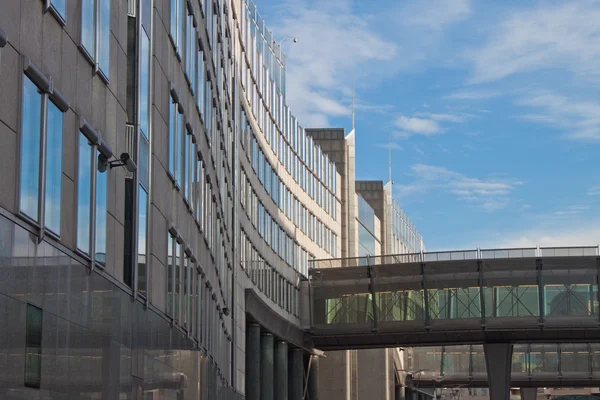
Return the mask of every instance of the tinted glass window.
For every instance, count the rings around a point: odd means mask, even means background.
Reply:
[[[60,234],[60,213],[61,199],[62,177],[62,149],[63,127],[63,114],[53,103],[48,102],[46,151],[45,202],[45,227],[58,235]]]
[[[26,77],[24,77],[23,92],[21,139],[20,200],[20,211],[36,221],[38,221],[39,178],[41,119],[41,97],[36,86]]]
[[[91,182],[91,148],[86,137],[80,133],[79,142],[78,171],[78,187],[77,210],[77,248],[85,253],[89,253],[90,235],[90,214],[91,208],[90,204]]]

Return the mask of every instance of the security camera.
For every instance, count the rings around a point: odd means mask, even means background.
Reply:
[[[136,165],[131,158],[128,153],[122,153],[120,157],[120,160],[128,171],[132,173],[132,172],[136,171],[137,167]]]
[[[114,160],[116,161],[109,162],[110,167],[112,168],[120,166],[124,166],[128,171],[132,173],[132,172],[136,171],[137,167],[136,165],[131,158],[128,153],[122,153],[120,156],[119,160]]]
[[[104,154],[100,153],[98,156],[98,170],[100,173],[104,173],[107,169],[109,164],[108,159]]]
[[[297,43],[297,38],[294,37],[293,40],[294,43]]]

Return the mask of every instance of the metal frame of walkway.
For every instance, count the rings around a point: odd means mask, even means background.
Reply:
[[[461,344],[543,342],[591,342],[600,340],[600,295],[598,288],[600,277],[600,255],[598,247],[547,247],[512,249],[481,249],[314,261],[304,289],[309,301],[308,331],[314,346],[323,350]]]
[[[513,358],[522,344],[567,343],[587,346],[586,365],[593,366],[595,354],[587,343],[600,341],[600,253],[597,247],[559,247],[508,249],[481,249],[314,261],[307,281],[303,283],[301,294],[308,313],[303,316],[308,342],[322,350],[332,350],[389,347],[469,345],[482,344],[485,372],[470,370],[466,376],[441,375],[442,383],[435,379],[428,381],[433,387],[447,386],[452,383],[481,384],[487,379],[491,400],[510,400],[510,386],[534,387],[542,383],[543,378],[534,383],[530,362],[528,374],[514,376],[523,380],[513,382]],[[593,384],[599,379],[593,372],[563,371],[559,366],[555,375],[552,371],[548,376],[553,385],[563,382],[571,386]],[[427,381],[419,380],[423,388]],[[563,345],[556,345],[559,353]]]
[[[600,343],[538,343],[536,344],[522,344],[514,345],[511,360],[511,387],[600,387]],[[482,345],[462,345],[454,346],[428,347],[397,349],[398,353],[406,352],[407,371],[418,371],[413,374],[413,385],[420,388],[443,387],[488,387],[484,349]]]

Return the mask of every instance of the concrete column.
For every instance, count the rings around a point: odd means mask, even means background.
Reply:
[[[319,357],[312,354],[312,361],[310,364],[310,368],[308,380],[308,400],[318,400],[319,398],[318,394],[319,386]]]
[[[245,398],[248,400],[260,400],[260,392],[261,382],[260,378],[261,366],[261,329],[259,324],[251,324],[247,326],[246,339],[246,383]]]
[[[278,400],[288,400],[288,346],[286,341],[277,341],[275,347],[275,355],[274,378],[274,398]]]
[[[404,388],[402,385],[398,384],[396,385],[395,386],[395,392],[394,400],[405,400],[405,395]]]
[[[264,333],[261,335],[260,346],[261,350],[260,377],[260,400],[274,400],[274,336],[270,333]]]
[[[295,348],[290,350],[288,362],[288,377],[289,381],[288,390],[288,400],[302,400],[304,386],[303,385],[304,379],[303,356],[303,350]]]
[[[520,388],[520,394],[521,400],[536,400],[537,398],[537,388],[533,387],[533,388],[528,387],[526,388]]]
[[[506,343],[492,343],[488,344],[484,344],[484,350],[490,395],[490,400],[510,400],[510,384],[512,360],[513,345]]]

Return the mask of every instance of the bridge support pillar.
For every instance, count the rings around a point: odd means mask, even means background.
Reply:
[[[286,341],[277,341],[275,345],[275,354],[274,377],[274,399],[288,400],[288,346]]]
[[[295,348],[289,352],[288,367],[288,377],[289,381],[288,390],[288,400],[302,400],[304,376],[303,359],[303,350]]]
[[[319,390],[319,357],[316,355],[309,355],[313,359],[310,363],[310,369],[308,372],[308,385],[307,389],[308,395],[307,400],[319,400],[318,392]]]
[[[490,343],[484,345],[484,349],[490,394],[490,400],[510,400],[510,384],[513,348],[513,344],[503,343]]]
[[[260,380],[260,400],[274,400],[274,382],[273,384],[274,376],[274,336],[270,333],[266,332],[261,335]]]
[[[395,391],[394,400],[405,400],[405,395],[404,388],[402,385],[398,384],[396,385],[395,386]]]
[[[534,388],[528,387],[526,388],[520,388],[520,394],[521,400],[536,400],[537,398],[537,388],[533,387]]]
[[[261,371],[261,327],[257,324],[250,324],[247,326],[246,339],[246,391],[245,395],[247,400],[260,400],[260,389],[261,379],[260,375]]]

